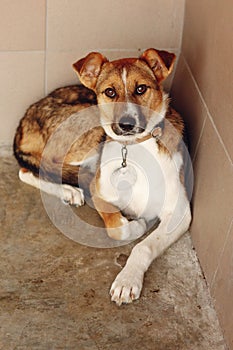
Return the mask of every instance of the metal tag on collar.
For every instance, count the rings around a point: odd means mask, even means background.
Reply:
[[[153,128],[151,132],[151,136],[157,140],[162,136],[162,128],[157,126],[158,127]]]
[[[122,156],[122,161],[121,165],[124,169],[127,165],[126,161],[127,157],[127,154],[128,152],[125,144],[124,147],[123,145],[121,150]]]

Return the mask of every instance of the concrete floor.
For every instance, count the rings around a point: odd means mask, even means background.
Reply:
[[[146,275],[141,299],[129,305],[117,306],[111,302],[108,293],[111,283],[129,254],[133,244],[120,247],[105,249],[92,248],[77,243],[64,236],[50,221],[42,203],[39,191],[19,182],[17,175],[18,167],[13,157],[2,157],[0,161],[0,194],[1,198],[0,215],[1,252],[0,257],[0,350],[59,350],[101,350],[115,349],[166,350],[221,350],[225,349],[221,331],[195,254],[191,242],[189,234],[187,234],[161,257],[153,263]],[[82,209],[86,216],[92,215],[97,222],[99,220],[87,207]]]

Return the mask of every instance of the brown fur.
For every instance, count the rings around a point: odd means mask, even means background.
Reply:
[[[168,152],[171,156],[174,152],[176,152],[183,138],[184,126],[184,125],[183,121],[181,117],[174,109],[170,108],[169,108],[166,115],[165,120],[164,128],[162,132],[162,135],[158,141],[158,143],[160,150],[164,152]]]

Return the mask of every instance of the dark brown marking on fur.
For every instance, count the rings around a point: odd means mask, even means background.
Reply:
[[[96,95],[93,91],[87,88],[82,85],[72,85],[74,86],[70,86],[59,88],[50,93],[49,96],[61,100],[63,104],[68,104],[72,105],[79,104],[87,103],[92,104],[97,104]]]
[[[91,175],[88,169],[82,170],[82,176],[79,176],[79,167],[75,167],[68,164],[70,162],[77,159],[81,161],[84,156],[92,149],[99,148],[99,144],[104,140],[104,130],[100,127],[91,131],[87,134],[82,135],[77,141],[72,144],[65,157],[62,151],[62,138],[57,150],[51,150],[51,158],[45,160],[41,165],[41,158],[45,147],[50,137],[54,132],[58,126],[73,114],[96,104],[96,96],[94,92],[87,88],[81,85],[76,86],[70,86],[57,89],[44,98],[30,106],[21,120],[15,134],[13,149],[14,149],[14,154],[20,166],[29,170],[36,176],[41,175],[44,179],[55,182],[61,182],[73,185],[78,185],[80,181],[86,183],[82,178],[90,179]],[[60,172],[62,167],[62,181]],[[61,159],[63,163],[61,166]]]
[[[178,149],[179,151],[179,146],[183,139],[184,125],[183,121],[180,115],[173,109],[169,107],[166,115],[165,120],[163,132],[161,137],[158,141],[159,150],[163,152],[168,153],[171,157]]]

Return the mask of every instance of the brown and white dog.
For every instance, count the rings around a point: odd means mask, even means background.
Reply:
[[[14,142],[14,153],[21,167],[19,174],[21,180],[54,195],[61,196],[64,201],[77,206],[84,203],[84,193],[80,185],[89,187],[95,207],[103,220],[109,236],[118,240],[133,240],[142,236],[156,219],[159,218],[159,225],[143,240],[134,247],[125,266],[112,284],[110,292],[112,301],[118,304],[127,303],[139,298],[142,287],[144,274],[154,259],[160,255],[188,229],[191,221],[190,207],[184,184],[184,165],[182,150],[183,123],[181,117],[170,107],[167,94],[163,92],[161,83],[171,73],[175,58],[174,54],[149,48],[138,58],[121,59],[110,62],[100,53],[91,53],[73,65],[83,86],[75,86],[58,89],[28,109],[17,130]],[[97,103],[100,116],[101,126],[91,129],[74,142],[66,154],[58,158],[67,139],[65,134],[58,138],[55,146],[47,155],[45,165],[41,171],[41,159],[46,144],[58,125],[75,113]],[[58,174],[57,165],[61,163],[62,158],[62,184],[57,181]],[[85,169],[80,180],[78,171],[81,167]],[[87,122],[81,118],[76,120],[80,125]],[[38,178],[39,172],[42,178]]]

